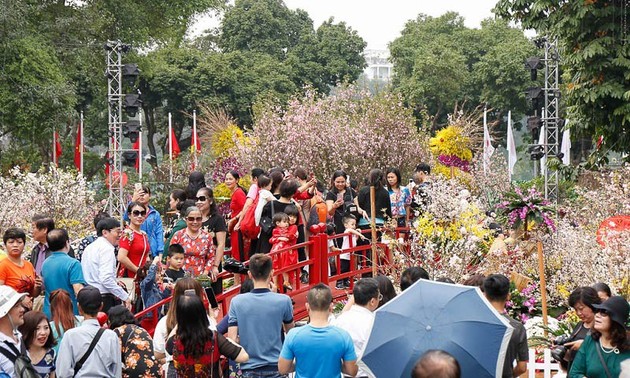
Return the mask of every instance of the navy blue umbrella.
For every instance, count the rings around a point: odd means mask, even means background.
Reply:
[[[480,378],[501,376],[508,343],[513,330],[506,319],[493,308],[478,288],[424,280],[420,280],[375,312],[374,324],[361,360],[372,372],[376,377],[409,377],[416,362],[426,351],[434,349],[446,351],[456,358],[462,368],[462,377]]]

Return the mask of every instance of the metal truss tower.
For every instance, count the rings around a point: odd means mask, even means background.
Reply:
[[[547,40],[544,45],[545,50],[544,63],[545,82],[543,90],[544,92],[544,107],[542,117],[545,132],[544,139],[544,150],[545,156],[549,159],[557,158],[560,151],[559,140],[560,131],[559,129],[561,121],[559,115],[560,90],[559,89],[559,55],[557,39],[551,41]],[[545,198],[556,205],[559,195],[558,188],[558,171],[546,168],[544,174]]]
[[[106,61],[107,65],[106,74],[108,82],[108,134],[109,138],[108,157],[106,163],[109,169],[107,178],[109,185],[108,210],[109,214],[122,222],[124,211],[123,191],[122,140],[122,126],[124,122],[122,120],[123,102],[122,83],[122,54],[129,50],[129,46],[124,44],[119,41],[108,41],[104,47],[106,51]]]

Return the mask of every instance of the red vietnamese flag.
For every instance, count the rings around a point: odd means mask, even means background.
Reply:
[[[59,136],[57,132],[55,131],[53,136],[54,140],[54,153],[53,161],[57,166],[59,158],[62,154],[62,147],[59,140]]]
[[[74,157],[74,163],[76,168],[80,171],[81,169],[81,164],[83,152],[82,137],[82,127],[80,123],[77,128],[77,133],[75,142]]]
[[[109,157],[109,151],[107,151],[105,155],[105,174],[106,178],[109,177],[110,170]]]
[[[138,173],[139,171],[139,160],[141,157],[140,144],[140,140],[139,137],[137,141],[133,143],[132,149],[136,151],[137,155],[136,156],[135,168]]]
[[[171,147],[172,149],[172,158],[177,158],[181,151],[175,134],[173,129],[171,127],[170,135],[171,133],[170,137],[172,145]]]
[[[195,152],[201,152],[201,146],[200,141],[198,137],[196,127],[193,131],[193,142],[195,145]]]

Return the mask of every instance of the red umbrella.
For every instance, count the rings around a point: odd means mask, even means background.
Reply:
[[[605,247],[607,242],[609,242],[613,235],[609,236],[608,233],[611,231],[618,233],[624,231],[630,231],[630,215],[618,215],[606,219],[601,223],[597,232],[597,242],[601,245]]]

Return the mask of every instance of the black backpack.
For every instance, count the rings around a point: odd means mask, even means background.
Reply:
[[[8,342],[9,341],[4,341],[4,345],[5,345],[11,350],[9,350],[2,346],[0,346],[0,353],[7,357],[10,361],[14,363],[14,376],[18,378],[40,378],[40,376],[35,369],[31,361],[26,352],[23,340],[21,343],[21,354],[13,344]]]

